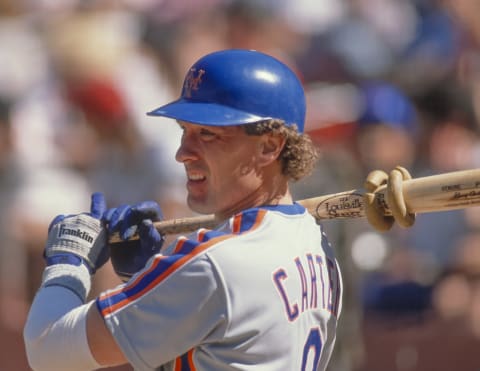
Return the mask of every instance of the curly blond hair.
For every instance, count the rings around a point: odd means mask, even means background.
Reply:
[[[248,135],[262,135],[267,133],[271,133],[285,137],[286,141],[285,145],[278,159],[282,164],[282,171],[291,181],[297,181],[306,176],[311,174],[319,157],[317,149],[307,134],[299,133],[296,125],[286,126],[282,120],[274,120],[264,121],[257,123],[242,125]]]

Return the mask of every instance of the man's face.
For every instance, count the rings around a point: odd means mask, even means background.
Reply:
[[[178,122],[183,131],[181,143],[176,155],[176,160],[184,164],[187,176],[188,205],[192,210],[204,214],[215,214],[221,217],[226,217],[245,208],[255,206],[262,182],[258,156],[261,150],[261,136],[248,136],[241,127],[237,126],[218,127],[198,125],[184,122]]]

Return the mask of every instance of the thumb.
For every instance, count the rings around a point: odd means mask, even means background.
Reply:
[[[107,210],[105,198],[102,192],[96,192],[92,194],[91,199],[91,208],[90,212],[93,217],[97,219],[101,219],[102,216],[105,212]]]

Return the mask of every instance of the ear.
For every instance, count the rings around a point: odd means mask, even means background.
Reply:
[[[261,140],[259,146],[260,151],[259,156],[260,164],[264,166],[268,165],[278,159],[285,145],[286,141],[284,137],[279,135],[266,134],[261,137]]]

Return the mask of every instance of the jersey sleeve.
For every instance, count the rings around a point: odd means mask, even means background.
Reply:
[[[97,305],[108,327],[127,358],[136,369],[154,369],[186,353],[196,345],[207,340],[213,341],[217,338],[221,338],[225,330],[227,314],[225,291],[220,278],[216,272],[207,255],[203,254],[197,256],[191,252],[187,254],[178,253],[170,256],[157,255],[144,270],[125,285],[113,290],[101,294],[97,300]]]

